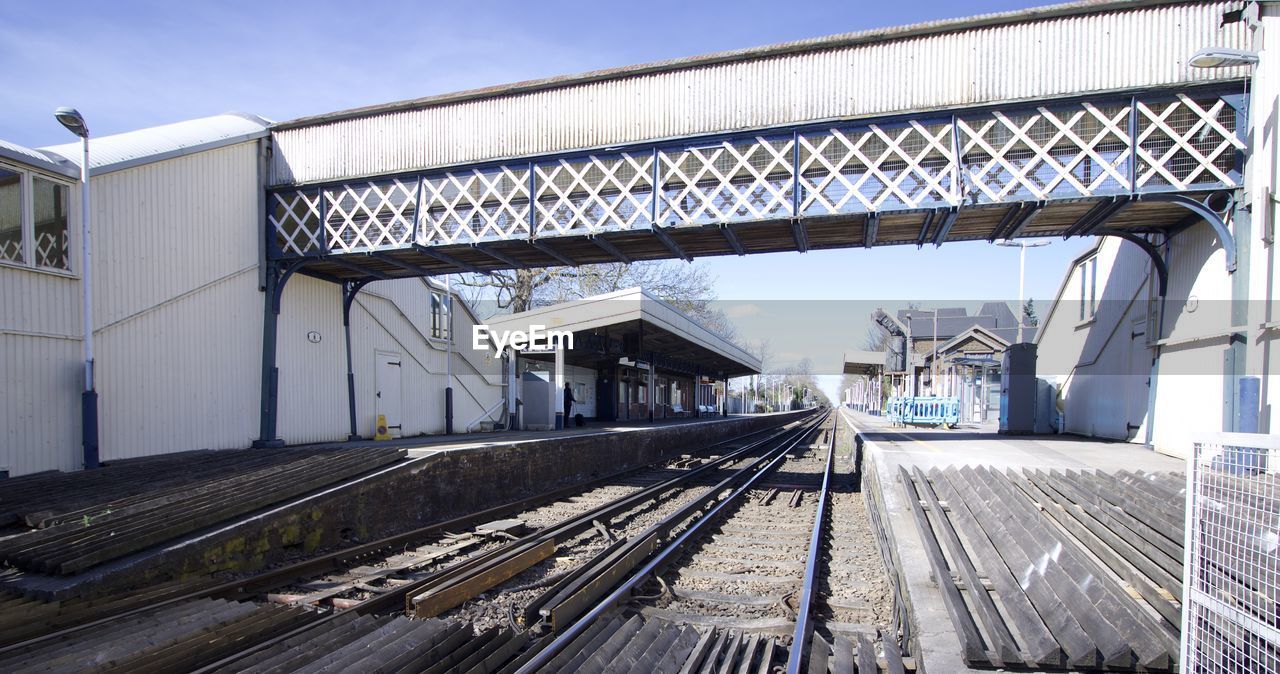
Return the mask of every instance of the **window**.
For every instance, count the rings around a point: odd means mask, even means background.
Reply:
[[[450,333],[449,306],[448,299],[443,292],[431,290],[431,338],[450,340]]]
[[[36,266],[69,270],[67,201],[67,187],[36,176],[33,181],[33,241]]]
[[[0,261],[42,268],[70,270],[68,228],[68,186],[30,173],[0,167]]]
[[[22,192],[22,174],[0,168],[0,260],[21,263],[25,263],[23,239]]]
[[[1096,300],[1097,274],[1096,267],[1097,259],[1095,255],[1077,265],[1079,280],[1079,320],[1082,322],[1093,319],[1097,304]]]

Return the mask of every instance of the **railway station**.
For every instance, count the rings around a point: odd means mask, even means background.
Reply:
[[[1271,463],[1275,335],[1280,3],[1239,0],[1093,0],[854,32],[278,119],[238,111],[100,136],[76,109],[58,107],[56,119],[77,141],[36,147],[0,139],[0,637],[2,672],[777,672],[819,674],[998,672],[1280,673],[1280,496]],[[997,243],[1026,249],[1050,238],[1081,243],[1064,268],[1031,268],[1058,288],[1037,318],[1018,280],[1018,301],[957,302],[967,278],[941,278],[941,295],[893,305],[895,279],[866,279],[875,307],[822,351],[754,340],[747,327],[760,302],[723,306],[696,296],[696,275],[627,276],[641,266],[741,257],[763,284],[790,283],[796,304],[819,283],[770,271],[780,256],[918,254]],[[818,316],[780,326],[795,334],[835,324]]]

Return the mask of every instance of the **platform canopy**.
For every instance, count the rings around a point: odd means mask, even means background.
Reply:
[[[884,369],[886,361],[885,351],[856,350],[844,352],[844,359],[843,374],[862,375],[870,376]]]
[[[548,330],[568,331],[574,334],[574,347],[564,353],[567,364],[600,368],[627,360],[652,360],[655,368],[718,378],[743,376],[761,373],[761,361],[737,345],[704,327],[686,314],[641,288],[636,287],[491,319],[486,323],[492,331],[529,331],[533,325],[543,326]],[[541,357],[528,352],[521,357]]]

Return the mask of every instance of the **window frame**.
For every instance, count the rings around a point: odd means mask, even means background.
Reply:
[[[1097,263],[1098,257],[1096,253],[1082,260],[1076,265],[1080,278],[1078,289],[1079,308],[1077,325],[1084,325],[1093,322],[1096,316],[1097,308]]]
[[[449,297],[445,291],[432,288],[429,290],[430,296],[429,304],[430,320],[430,339],[447,342],[452,341],[450,306]]]
[[[23,261],[0,259],[0,267],[27,271],[70,278],[80,278],[79,270],[75,268],[75,247],[72,242],[73,230],[79,216],[73,213],[72,188],[77,184],[66,179],[19,164],[0,161],[0,169],[16,173],[19,177],[19,191],[22,246],[21,246]],[[35,233],[35,181],[38,178],[65,189],[66,222],[68,246],[67,269],[37,264]]]

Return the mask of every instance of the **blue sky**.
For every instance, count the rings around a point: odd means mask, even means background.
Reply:
[[[867,29],[1024,8],[1045,3],[1008,0],[873,2],[661,1],[641,3],[571,2],[226,2],[10,2],[0,4],[0,89],[5,92],[0,138],[34,147],[71,140],[50,114],[56,106],[71,105],[83,112],[94,134],[108,134],[234,110],[282,120],[346,108],[536,78]],[[1017,251],[983,244],[952,244],[940,249],[907,247],[713,259],[707,262],[722,298],[740,300],[807,299],[972,304],[982,300],[1017,299]],[[1028,253],[1028,292],[1044,312],[1066,266],[1089,242],[1060,241]],[[863,330],[854,330],[848,347],[860,346]]]

